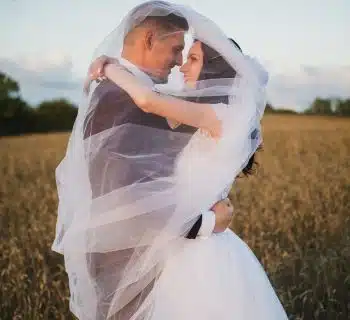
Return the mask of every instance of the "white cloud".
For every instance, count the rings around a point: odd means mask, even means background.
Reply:
[[[298,110],[302,110],[308,107],[316,97],[329,98],[346,98],[350,96],[350,65],[345,66],[331,67],[322,67],[303,66],[296,72],[290,72],[287,74],[275,74],[271,75],[268,87],[268,97],[273,106]]]
[[[18,82],[20,86],[21,96],[31,104],[36,104],[43,100],[64,97],[71,100],[76,103],[79,101],[81,86],[81,81],[79,78],[75,77],[72,71],[73,65],[71,60],[69,57],[57,55],[51,55],[42,59],[24,58],[19,59],[16,61],[8,59],[0,58],[0,70],[6,73]]]

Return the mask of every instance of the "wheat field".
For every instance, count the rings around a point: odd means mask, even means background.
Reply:
[[[281,115],[267,115],[263,121],[264,145],[257,158],[259,164],[254,175],[248,178],[239,178],[230,196],[236,209],[231,228],[248,243],[264,266],[288,314],[290,319],[350,319],[350,119]],[[68,134],[55,134],[0,138],[0,224],[1,228],[0,243],[0,319],[73,319],[68,307],[68,287],[62,257],[49,249],[53,240],[56,220],[57,198],[53,171],[64,155]]]

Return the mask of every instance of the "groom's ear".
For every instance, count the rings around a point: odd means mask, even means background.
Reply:
[[[153,31],[152,30],[148,30],[145,35],[145,47],[147,50],[151,50],[153,48],[155,39],[155,35]]]

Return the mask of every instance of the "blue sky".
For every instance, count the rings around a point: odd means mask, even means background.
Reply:
[[[182,0],[173,2],[189,5],[217,23],[227,35],[236,39],[247,54],[257,57],[270,72],[270,82],[268,88],[268,96],[273,105],[300,110],[306,107],[316,96],[331,97],[345,97],[350,95],[350,0],[292,0],[247,0],[243,1],[229,0]],[[133,7],[144,1],[132,0],[93,0],[1,0],[0,18],[2,22],[0,33],[0,70],[5,71],[20,82],[22,95],[25,99],[34,104],[46,99],[63,96],[77,103],[79,98],[78,83],[84,75],[94,49],[111,30],[116,27],[124,15]]]

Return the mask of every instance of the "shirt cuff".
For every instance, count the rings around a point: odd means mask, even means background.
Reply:
[[[213,233],[215,225],[215,214],[213,211],[209,210],[202,213],[202,223],[198,233],[198,236],[205,237],[209,237]]]

